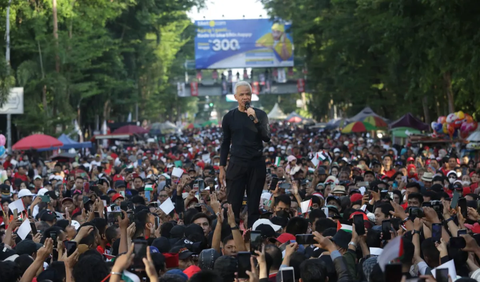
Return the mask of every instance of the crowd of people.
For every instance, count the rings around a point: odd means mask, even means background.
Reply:
[[[0,281],[77,281],[163,281],[182,282],[283,281],[288,282],[361,281],[378,282],[390,280],[460,281],[480,281],[480,217],[479,192],[480,162],[463,155],[458,148],[429,147],[392,145],[390,141],[343,135],[337,132],[321,132],[273,122],[269,127],[271,136],[263,151],[266,173],[260,202],[252,204],[246,194],[238,211],[227,201],[228,187],[219,183],[222,131],[220,127],[185,130],[182,136],[168,136],[165,142],[139,146],[99,148],[96,152],[80,156],[73,162],[46,162],[28,152],[15,152],[4,159],[0,185],[2,213],[0,219]],[[401,236],[402,252],[386,261],[378,260],[392,251],[391,246],[398,241]],[[250,209],[258,208],[258,217],[253,217]],[[448,269],[446,280],[442,277],[444,269]]]

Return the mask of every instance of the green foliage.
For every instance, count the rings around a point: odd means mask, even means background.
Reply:
[[[480,20],[477,15],[480,10],[479,1],[415,0],[299,0],[295,1],[273,0],[262,0],[272,17],[279,17],[293,22],[292,30],[297,54],[305,57],[309,72],[308,82],[314,91],[308,107],[313,116],[319,119],[324,118],[328,113],[332,102],[349,115],[355,114],[368,104],[378,113],[388,118],[396,118],[408,112],[434,117],[445,114],[454,109],[478,114],[480,101],[477,64],[480,58],[477,44],[480,39],[478,27]],[[427,111],[423,111],[424,96],[427,103]]]
[[[154,121],[160,121],[168,118],[173,121],[179,118],[182,112],[196,112],[193,99],[178,99],[173,79],[182,74],[181,66],[186,58],[193,58],[193,25],[185,13],[195,6],[203,6],[203,0],[120,0],[114,1],[92,0],[57,0],[58,41],[54,35],[53,8],[51,0],[29,1],[13,0],[11,7],[11,77],[6,76],[5,62],[0,60],[0,105],[5,94],[6,85],[25,87],[25,114],[12,117],[22,135],[40,131],[51,135],[72,126],[73,119],[78,119],[81,127],[90,132],[95,129],[97,118],[125,121],[130,112],[134,115],[138,103],[139,120],[148,119]],[[0,0],[0,17],[5,19],[5,10],[8,0]],[[5,20],[0,22],[0,34],[5,33]],[[5,48],[3,41],[0,50],[4,52]]]

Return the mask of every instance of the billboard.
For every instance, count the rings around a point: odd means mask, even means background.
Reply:
[[[8,99],[0,109],[0,114],[24,114],[24,88],[22,87],[14,87],[16,88],[11,88],[10,91]]]
[[[247,20],[208,20],[196,21],[195,54],[195,63],[197,69],[251,68],[260,67],[293,67],[293,37],[287,32],[291,25],[287,23],[273,22],[267,19],[249,19]]]

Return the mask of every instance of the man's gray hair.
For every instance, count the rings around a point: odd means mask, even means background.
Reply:
[[[235,89],[234,94],[236,94],[237,90],[238,87],[243,86],[247,86],[249,89],[250,93],[252,93],[252,88],[250,84],[246,81],[238,81],[235,86],[234,91]]]

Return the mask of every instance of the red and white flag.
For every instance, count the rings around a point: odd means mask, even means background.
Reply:
[[[393,239],[384,247],[383,251],[377,260],[383,272],[384,270],[385,272],[385,265],[389,263],[391,261],[402,256],[403,256],[403,240],[401,236],[397,236],[397,237]]]

